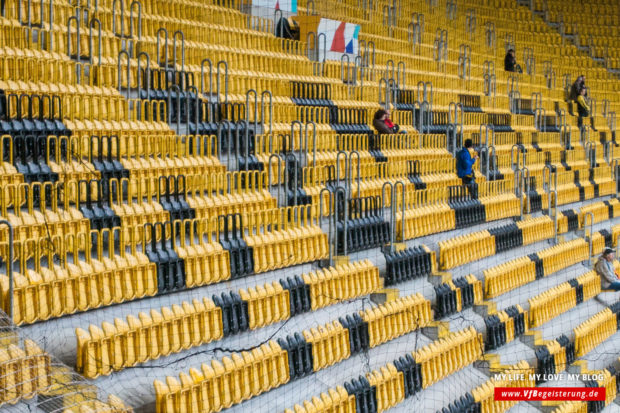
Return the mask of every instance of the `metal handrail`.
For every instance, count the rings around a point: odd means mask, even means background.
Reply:
[[[393,217],[392,224],[392,235],[396,230],[396,197],[397,189],[400,185],[402,194],[401,207],[401,242],[405,243],[406,237],[405,233],[406,229],[405,215],[406,209],[406,187],[402,180],[399,180],[394,183],[393,187],[392,196],[392,209],[391,216]],[[394,240],[396,238],[394,234]]]
[[[557,244],[558,240],[558,210],[557,205],[558,193],[557,189],[552,191],[549,195],[553,194],[554,204],[555,206],[553,210],[554,235],[554,244]],[[551,201],[549,201],[549,205],[551,205]]]
[[[324,193],[328,194],[329,205],[328,220],[328,247],[329,253],[328,258],[329,266],[333,266],[333,260],[334,250],[335,252],[337,247],[335,244],[334,229],[332,225],[332,219],[331,215],[334,209],[334,194],[329,187],[325,187],[320,190],[319,196],[319,226],[322,227],[322,223],[324,214],[323,203]],[[334,212],[334,220],[337,220],[336,214]]]
[[[587,212],[584,216],[584,230],[585,234],[588,239],[588,246],[589,250],[588,259],[588,266],[592,265],[591,264],[591,259],[593,252],[593,239],[592,241],[593,236],[594,214],[593,212]],[[587,233],[588,223],[588,218],[590,218],[589,233]]]
[[[0,226],[5,225],[8,227],[9,233],[8,259],[7,263],[7,273],[9,281],[9,303],[8,314],[9,318],[13,323],[14,319],[14,286],[15,282],[14,279],[13,266],[14,244],[14,232],[13,225],[7,220],[0,220]]]
[[[313,156],[313,160],[312,164],[313,168],[316,168],[317,148],[316,138],[317,136],[317,126],[315,122],[313,121],[307,121],[306,123],[304,132],[305,136],[306,144],[306,148],[308,148],[309,130],[309,126],[312,126],[312,138]]]
[[[220,97],[221,88],[220,77],[221,77],[220,68],[223,67],[224,69],[223,73],[224,79],[224,104],[228,104],[228,65],[226,60],[221,60],[217,62],[216,73],[216,80],[217,102],[219,103],[221,102]]]
[[[344,203],[343,220],[343,255],[346,256],[348,251],[347,239],[348,217],[349,213],[348,206],[348,201],[347,192],[345,188],[341,187],[337,187],[334,192],[335,197],[334,202],[334,219],[336,223],[336,233],[338,232],[337,229],[338,216],[340,211],[339,210],[338,194],[341,193],[343,194]]]
[[[272,184],[272,160],[275,159],[277,163],[277,177],[278,175],[277,183],[278,181],[277,189],[276,202],[276,206],[280,205],[281,195],[280,197],[281,189],[281,184],[280,180],[282,179],[282,168],[281,161],[282,159],[281,154],[272,153],[269,157],[267,166],[268,170],[268,183],[269,191],[271,194]]]

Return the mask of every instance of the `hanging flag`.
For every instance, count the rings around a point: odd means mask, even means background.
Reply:
[[[358,36],[360,28],[360,25],[347,24],[345,28],[345,39],[351,39],[347,43],[345,49],[345,53],[352,54],[357,54]]]
[[[321,18],[318,27],[317,32],[320,36],[321,33],[325,34],[327,50],[328,52],[342,53],[357,54],[358,48],[358,38],[360,27],[359,25],[334,20]],[[320,47],[324,46],[320,40]]]

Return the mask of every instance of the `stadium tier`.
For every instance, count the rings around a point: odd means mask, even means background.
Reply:
[[[221,412],[352,413],[409,412],[620,412],[620,296],[600,273],[620,271],[612,255],[620,236],[620,172],[616,114],[620,107],[620,3],[611,0],[157,0],[5,0],[0,7],[0,411],[47,413],[208,413]],[[540,391],[557,387],[605,388],[604,400],[502,400],[496,389],[523,386]]]

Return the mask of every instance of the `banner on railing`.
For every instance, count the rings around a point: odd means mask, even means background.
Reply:
[[[338,53],[345,53],[354,55],[358,55],[358,37],[360,29],[359,25],[329,19],[321,18],[317,30],[318,34],[324,33],[326,37],[327,52]]]
[[[286,12],[297,13],[297,0],[253,0],[251,5],[255,6],[285,11]]]

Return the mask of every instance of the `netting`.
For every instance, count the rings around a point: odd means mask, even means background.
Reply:
[[[347,412],[417,411],[446,413],[514,411],[593,412],[616,410],[620,308],[614,288],[618,263],[608,250],[618,246],[620,212],[616,130],[620,65],[620,8],[613,2],[512,1],[234,0],[10,1],[0,4],[0,306],[9,316],[0,317],[0,410],[54,412]],[[500,400],[494,389],[519,387],[541,392],[548,387],[605,388],[605,400],[544,401]]]

